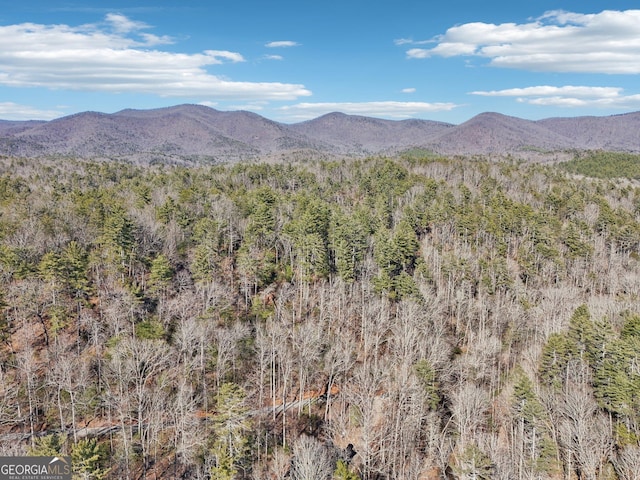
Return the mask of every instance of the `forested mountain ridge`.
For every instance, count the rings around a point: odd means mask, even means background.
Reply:
[[[494,113],[481,114],[459,125],[423,120],[409,120],[395,121],[335,113],[297,124],[278,123],[246,111],[224,112],[200,105],[181,105],[173,107],[151,110],[125,110],[112,114],[85,112],[46,122],[0,122],[0,155],[19,157],[43,157],[50,156],[169,163],[214,163],[297,155],[302,158],[336,156],[365,157],[372,154],[391,154],[414,148],[422,148],[439,154],[488,155],[502,155],[513,154],[523,159],[568,150],[640,151],[640,112],[604,117],[576,117],[531,121]]]
[[[72,454],[77,472],[89,478],[342,479],[635,479],[640,463],[640,188],[636,181],[584,177],[599,165],[598,158],[578,159],[567,167],[457,159],[411,155],[403,158],[193,167],[3,158],[0,165],[0,453]],[[637,156],[622,159],[637,166]]]

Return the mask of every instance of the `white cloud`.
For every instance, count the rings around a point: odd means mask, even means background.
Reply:
[[[407,45],[420,45],[436,43],[435,40],[428,40],[416,41],[412,39],[408,38],[400,38],[394,40],[394,44],[398,46]]]
[[[63,116],[64,112],[53,110],[43,110],[30,106],[17,104],[12,102],[0,102],[0,119],[7,120],[51,120]]]
[[[401,90],[402,93],[406,93],[409,94],[414,93],[416,92],[416,88],[410,87],[412,88],[405,88]]]
[[[280,55],[265,55],[263,58],[267,60],[273,60],[280,61],[284,59],[285,58]]]
[[[254,112],[263,110],[267,103],[268,102],[264,102],[257,101],[241,105],[229,105],[227,109],[230,110],[241,110]]]
[[[234,63],[239,62],[244,62],[245,60],[241,54],[235,52],[215,50],[205,50],[204,52],[205,54],[217,59],[221,59],[228,60]],[[216,63],[223,63],[220,61]]]
[[[207,67],[228,62],[243,62],[244,58],[240,53],[223,50],[206,50],[200,53],[177,53],[144,47],[170,42],[168,38],[138,33],[142,29],[149,28],[144,24],[132,21],[121,15],[113,14],[107,16],[106,22],[111,28],[93,25],[80,26],[27,24],[0,26],[0,85],[19,87],[36,87],[88,91],[144,93],[170,97],[197,97],[221,99],[262,100],[290,100],[311,94],[303,85],[271,82],[239,82],[209,74]]]
[[[622,95],[615,97],[589,98],[567,97],[559,96],[539,97],[527,99],[519,99],[519,101],[535,105],[552,106],[579,107],[613,108],[622,109],[636,109],[640,108],[640,94]]]
[[[527,99],[523,98],[519,98],[516,100],[520,103],[526,103],[531,105],[548,106],[572,108],[594,106],[595,100],[590,101],[581,98],[569,97],[551,96],[549,97],[531,98]]]
[[[377,102],[337,102],[315,103],[300,103],[288,106],[280,107],[278,110],[283,113],[287,120],[298,121],[315,118],[324,114],[338,111],[347,114],[397,119],[415,118],[417,116],[426,113],[451,110],[459,105],[451,103],[400,102],[392,101],[379,101]]]
[[[469,93],[475,95],[497,97],[516,97],[518,102],[542,106],[571,107],[586,107],[619,108],[629,109],[640,107],[640,95],[623,95],[623,88],[615,87],[564,86],[560,87],[546,86],[538,86],[489,91],[475,91]]]
[[[494,66],[537,71],[604,73],[617,74],[640,74],[640,10],[613,11],[606,10],[596,14],[583,14],[560,11],[552,11],[529,23],[519,24],[513,23],[493,24],[478,22],[464,24],[449,28],[444,34],[432,40],[437,44],[432,49],[412,48],[407,51],[407,57],[419,59],[435,56],[449,57],[456,56],[476,56],[490,59],[490,64]]]
[[[550,86],[533,86],[535,87],[516,88],[494,91],[475,91],[470,93],[474,95],[489,96],[542,96],[565,95],[570,95],[578,97],[599,97],[606,98],[617,97],[623,89],[616,87],[598,87],[576,86],[564,86],[560,87]]]
[[[299,46],[300,44],[294,41],[273,41],[266,44],[265,43],[265,47],[272,48],[277,48],[290,47]]]
[[[108,13],[105,18],[106,22],[110,24],[116,32],[123,33],[129,33],[131,32],[149,28],[151,27],[143,22],[134,21],[121,14],[112,13]]]

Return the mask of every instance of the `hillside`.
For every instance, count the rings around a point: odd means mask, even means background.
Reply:
[[[0,159],[0,453],[5,456],[31,454],[71,454],[79,476],[108,479],[338,479],[342,480],[593,479],[632,480],[640,463],[640,303],[640,188],[634,179],[616,180],[594,160],[610,156],[621,165],[638,165],[638,156],[623,154],[575,160],[567,173],[560,165],[421,156],[400,158],[182,166],[48,159]],[[115,115],[137,124],[146,116],[207,125],[208,110],[179,112],[125,112]],[[113,116],[86,114],[91,123],[116,128]],[[68,122],[52,122],[63,135]],[[513,122],[497,116],[480,122]],[[246,135],[246,130],[227,130],[226,135]],[[268,124],[274,139],[280,126]]]
[[[392,121],[361,116],[347,115],[340,113],[334,112],[312,120],[291,125],[291,129],[308,137],[322,142],[333,147],[334,151],[345,154],[367,155],[373,153],[402,150],[413,147],[425,146],[435,137],[454,126],[450,124],[421,120],[414,120]]]
[[[568,138],[572,138],[579,145],[588,150],[612,150],[637,152],[640,139],[640,112],[604,117],[582,117],[578,119],[570,118],[553,118],[535,122],[542,126]]]
[[[333,113],[308,121],[290,125],[272,121],[253,113],[243,111],[225,112],[198,105],[182,105],[174,107],[145,111],[126,110],[112,114],[86,112],[46,122],[0,122],[0,155],[15,157],[35,157],[58,156],[92,159],[116,159],[147,162],[176,163],[199,161],[214,163],[282,156],[301,152],[310,157],[335,156],[350,156],[363,157],[375,154],[390,154],[417,148],[441,154],[484,155],[514,155],[525,159],[532,152],[554,152],[572,150],[640,151],[640,113],[603,117],[583,117],[548,119],[535,122],[493,113],[481,114],[459,125],[423,120],[409,120],[395,121]]]
[[[569,137],[537,123],[495,113],[483,113],[438,136],[433,140],[434,150],[439,152],[451,154],[500,154],[521,152],[532,148],[550,151],[564,150],[571,148],[583,149]],[[574,128],[581,129],[579,125],[580,120],[576,119]]]
[[[264,152],[281,149],[286,150],[287,146],[306,147],[306,140],[290,134],[283,126],[247,112],[219,112],[205,107],[191,106],[182,106],[143,112],[127,110],[110,115],[90,112],[65,117],[26,129],[0,139],[0,145],[6,145],[2,153],[13,156],[54,156],[59,155],[80,158],[107,158],[169,162],[193,158],[206,160],[229,161],[250,158]]]

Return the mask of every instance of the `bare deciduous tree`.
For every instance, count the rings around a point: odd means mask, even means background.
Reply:
[[[111,397],[115,402],[114,406],[119,416],[122,427],[125,452],[130,440],[127,436],[129,420],[134,420],[140,437],[144,465],[148,464],[151,448],[158,428],[158,424],[162,419],[155,410],[159,408],[164,410],[163,402],[154,397],[162,393],[161,388],[155,386],[156,377],[171,364],[171,353],[165,342],[160,340],[142,340],[131,337],[124,337],[116,344],[111,353],[110,364],[113,386]],[[130,418],[128,412],[133,412],[133,418]]]
[[[485,423],[489,401],[488,393],[483,389],[473,384],[465,383],[452,392],[451,397],[451,404],[452,422],[455,425],[460,437],[460,442],[463,447],[472,439],[479,428]]]
[[[595,400],[584,384],[569,382],[567,386],[561,407],[562,417],[559,427],[561,444],[565,452],[565,464],[570,470],[572,465],[579,474],[580,478],[587,480],[595,480],[599,475],[611,452],[611,438],[609,432],[609,421],[600,413]]]
[[[616,472],[620,480],[633,480],[637,479],[640,472],[640,448],[636,445],[627,445],[616,454],[612,456],[611,460],[614,466]]]
[[[333,472],[334,466],[334,462],[326,446],[313,437],[302,435],[293,443],[292,476],[294,480],[326,480],[330,478]]]

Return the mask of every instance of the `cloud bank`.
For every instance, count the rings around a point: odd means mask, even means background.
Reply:
[[[398,119],[414,118],[424,113],[443,111],[448,111],[458,106],[453,103],[400,102],[392,101],[378,101],[374,102],[336,102],[314,103],[300,103],[293,105],[280,107],[277,111],[281,112],[286,119],[292,121],[300,121],[315,118],[324,114],[339,111],[346,114]]]
[[[36,108],[31,106],[18,104],[13,102],[0,102],[0,118],[10,120],[31,120],[35,119],[42,120],[51,120],[63,116],[64,112],[57,110],[45,110]]]
[[[213,49],[193,54],[171,52],[152,47],[174,43],[170,37],[153,35],[145,31],[152,27],[119,14],[109,14],[101,24],[74,26],[25,23],[0,27],[0,85],[15,87],[46,87],[52,89],[121,93],[142,93],[170,97],[190,97],[249,100],[291,100],[312,94],[303,85],[273,82],[247,82],[235,81],[208,73],[207,67],[228,63],[244,62],[241,53]]]
[[[430,40],[436,45],[432,48],[411,48],[406,53],[408,58],[419,59],[433,57],[475,56],[489,59],[491,66],[546,72],[568,72],[626,74],[640,74],[640,10],[613,11],[606,10],[596,14],[584,14],[561,11],[550,11],[534,21],[522,24],[512,23],[495,24],[476,22],[451,27],[442,35]],[[395,42],[400,45],[425,43],[402,39]]]
[[[518,102],[535,105],[565,107],[625,108],[629,109],[640,108],[640,95],[624,95],[622,88],[614,87],[568,86],[557,87],[552,86],[532,86],[534,87],[517,88],[489,91],[474,91],[469,94],[493,97],[515,97]]]

